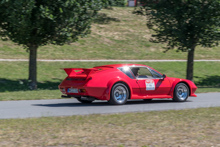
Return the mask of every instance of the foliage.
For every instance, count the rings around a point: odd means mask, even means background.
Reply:
[[[127,0],[110,0],[111,5],[114,6],[122,6],[122,7],[127,5]]]
[[[135,12],[147,16],[147,26],[155,31],[155,35],[152,35],[154,41],[167,43],[167,49],[171,49],[178,46],[178,50],[184,51],[188,51],[194,44],[199,45],[206,47],[211,47],[217,45],[220,38],[220,28],[219,30],[220,22],[220,4],[219,0],[159,0],[161,1],[155,0],[141,0],[146,4]]]
[[[176,47],[181,51],[188,51],[187,68],[187,79],[194,81],[193,80],[193,69],[194,53],[196,46],[200,45],[206,47],[217,46],[220,39],[220,1],[218,0],[142,0],[143,6],[135,12],[138,14],[145,15],[147,16],[147,27],[155,31],[155,34],[151,36],[153,37],[152,42],[158,42],[167,43],[166,51],[175,47]]]
[[[63,45],[64,46],[50,45],[50,44],[38,48],[38,59],[85,59],[89,60],[96,59],[133,59],[144,60],[149,59],[153,60],[168,59],[178,59],[185,60],[187,56],[187,52],[180,52],[176,53],[176,49],[163,53],[164,49],[162,48],[166,44],[158,43],[153,43],[148,41],[150,37],[153,32],[146,27],[146,21],[145,16],[139,16],[131,14],[134,9],[133,7],[113,7],[113,10],[107,9],[103,9],[99,11],[97,17],[92,25],[91,30],[91,34],[87,35],[87,37],[80,39],[76,42]],[[0,41],[0,58],[11,59],[27,59],[27,53],[23,50],[21,46],[16,46],[13,42],[9,41]],[[220,47],[206,48],[198,46],[195,52],[195,59],[220,59],[220,53],[219,51]]]
[[[1,0],[0,3],[0,26],[2,29],[1,36],[7,37],[13,41],[26,47],[29,47],[31,43],[40,46],[45,45],[49,43],[53,44],[62,45],[68,41],[76,41],[80,37],[84,36],[90,32],[90,26],[93,18],[97,13],[107,2],[103,0],[73,0],[57,1],[49,0],[45,1],[35,0]]]
[[[37,65],[36,61],[37,57],[37,51],[38,47],[43,45],[50,44],[62,45],[67,42],[72,42],[77,41],[79,37],[83,37],[89,33],[90,33],[90,27],[94,17],[100,9],[108,4],[109,0],[60,0],[56,1],[50,0],[43,1],[39,0],[0,0],[0,26],[1,32],[0,36],[3,36],[3,40],[8,38],[14,42],[22,45],[30,51],[29,62],[29,89],[37,89]]]

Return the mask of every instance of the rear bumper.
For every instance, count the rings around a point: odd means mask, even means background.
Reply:
[[[59,86],[60,91],[65,95],[61,96],[65,98],[72,97],[90,97],[101,100],[108,100],[108,93],[105,87],[72,87],[66,86],[68,87],[63,86]],[[68,89],[70,88],[76,88],[78,89],[78,93],[68,93]],[[82,91],[84,92],[81,92]]]

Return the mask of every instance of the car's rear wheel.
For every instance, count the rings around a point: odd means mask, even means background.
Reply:
[[[82,103],[88,103],[86,104],[91,103],[94,101],[92,100],[82,100],[80,96],[79,98],[77,98],[78,101]]]
[[[121,83],[117,83],[112,87],[110,100],[108,102],[111,104],[117,105],[121,105],[126,103],[128,98],[129,98],[129,92],[128,88],[125,84]]]
[[[174,95],[173,100],[177,102],[182,102],[186,101],[189,95],[189,90],[188,86],[184,83],[181,83],[177,84],[174,91]]]

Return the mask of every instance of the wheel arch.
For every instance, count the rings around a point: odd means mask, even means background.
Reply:
[[[111,92],[112,89],[115,84],[120,83],[124,84],[128,89],[129,93],[129,98],[127,99],[130,99],[132,94],[132,89],[128,82],[124,81],[126,80],[120,79],[116,78],[118,79],[112,79],[112,80],[108,82],[107,87],[108,91],[107,89],[108,93],[107,100],[110,100]]]
[[[111,91],[114,85],[119,84],[117,83],[122,83],[123,84],[127,87],[129,92],[129,96],[128,99],[132,98],[131,97],[131,91],[130,87],[126,82],[122,81],[119,81],[115,82],[112,86],[110,90],[110,97],[111,95]]]

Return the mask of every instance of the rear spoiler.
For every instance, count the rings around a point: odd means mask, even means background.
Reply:
[[[93,73],[100,70],[96,69],[97,68],[65,68],[62,70],[65,70],[66,74],[67,72],[68,77],[77,78],[87,78],[89,74]]]

